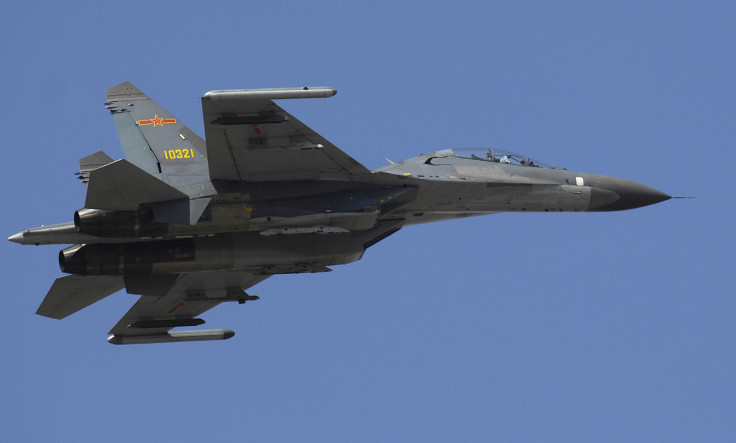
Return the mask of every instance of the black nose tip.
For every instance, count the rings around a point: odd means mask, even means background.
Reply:
[[[632,209],[655,204],[672,198],[671,196],[661,191],[639,183],[628,180],[612,177],[601,176],[597,181],[595,187],[608,191],[616,193],[620,198],[612,203],[602,205],[596,208],[591,207],[592,210],[599,211],[614,211]]]
[[[625,195],[621,199],[629,206],[623,209],[631,209],[650,205],[665,201],[671,198],[671,196],[656,189],[647,187],[647,189],[641,189]]]

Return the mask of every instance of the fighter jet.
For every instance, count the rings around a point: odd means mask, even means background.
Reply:
[[[368,248],[408,225],[503,212],[577,212],[626,210],[653,204],[672,198],[659,190],[625,179],[552,167],[526,156],[495,149],[443,149],[370,171],[272,101],[280,99],[328,98],[337,94],[334,88],[318,87],[209,91],[201,98],[206,141],[129,82],[108,88],[105,107],[110,111],[126,157],[116,161],[102,151],[81,158],[78,179],[87,186],[85,206],[74,213],[73,221],[23,230],[8,239],[19,244],[72,244],[58,253],[61,271],[70,275],[57,278],[36,313],[60,320],[122,289],[141,297],[112,329],[108,341],[114,344],[152,343],[228,339],[235,334],[230,329],[174,330],[204,324],[199,315],[223,302],[245,303],[259,298],[244,291],[275,274],[328,272],[332,266],[358,261]]]

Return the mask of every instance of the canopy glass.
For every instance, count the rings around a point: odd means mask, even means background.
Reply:
[[[481,161],[492,162],[522,166],[530,167],[553,168],[553,167],[523,155],[497,149],[489,148],[460,148],[456,149],[446,149],[430,154],[435,157],[450,157],[471,159]],[[554,168],[558,170],[563,168]]]

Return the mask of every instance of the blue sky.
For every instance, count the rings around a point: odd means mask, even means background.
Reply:
[[[674,195],[698,197],[630,211],[593,214],[506,214],[409,227],[369,250],[361,261],[325,274],[274,277],[252,289],[262,300],[242,306],[224,304],[205,314],[209,326],[235,329],[237,335],[229,341],[162,345],[110,346],[105,335],[136,299],[122,292],[60,322],[33,314],[59,272],[56,246],[32,247],[2,242],[4,320],[0,337],[0,428],[9,441],[196,441],[489,441],[565,440],[724,441],[736,435],[736,301],[734,297],[734,155],[736,7],[733,2],[422,2],[135,2],[4,4],[0,30],[3,150],[6,189],[0,226],[7,237],[24,228],[68,220],[83,204],[85,190],[74,177],[78,159],[101,149],[117,159],[123,156],[112,121],[102,105],[105,87],[130,80],[201,135],[200,95],[214,89],[332,85],[340,92],[332,99],[281,101],[281,105],[369,168],[447,147],[489,146],[522,152],[549,164],[636,180]]]

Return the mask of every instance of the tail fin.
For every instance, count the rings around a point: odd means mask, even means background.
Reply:
[[[78,179],[79,179],[86,185],[89,183],[89,173],[93,170],[113,162],[114,160],[102,151],[99,151],[95,153],[79,159],[80,169],[79,173],[76,173]]]
[[[106,107],[111,113],[127,159],[131,163],[139,168],[176,187],[181,187],[204,181],[209,179],[206,145],[202,139],[167,111],[128,81],[109,88],[106,92],[107,100]]]

